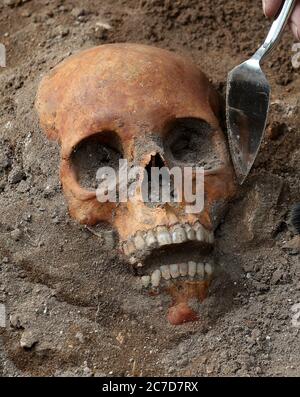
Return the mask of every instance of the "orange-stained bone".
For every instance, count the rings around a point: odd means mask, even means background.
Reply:
[[[218,96],[203,73],[188,60],[168,51],[148,46],[131,44],[114,44],[101,46],[84,51],[68,58],[51,71],[41,82],[37,96],[36,103],[41,125],[48,137],[59,141],[61,145],[61,160],[60,173],[64,192],[68,200],[70,214],[81,223],[91,225],[104,221],[113,223],[119,234],[121,241],[125,241],[138,230],[144,231],[159,225],[170,226],[177,222],[194,222],[198,220],[208,229],[213,229],[223,213],[227,202],[235,193],[234,176],[228,153],[226,141],[220,127],[219,117],[220,111]],[[178,119],[187,117],[205,120],[215,130],[213,143],[222,166],[217,169],[207,171],[205,175],[205,189],[206,199],[204,211],[200,214],[185,214],[184,204],[167,212],[167,205],[156,208],[149,208],[140,200],[133,204],[129,202],[117,206],[113,203],[98,203],[95,191],[89,191],[80,186],[71,163],[71,157],[74,149],[85,138],[108,131],[114,131],[120,138],[124,157],[130,162],[143,167],[147,166],[157,146],[151,145],[152,135],[162,137],[167,133],[168,125]],[[162,148],[157,147],[164,156],[168,166],[168,159]]]
[[[191,308],[189,306],[186,302],[182,302],[177,304],[176,304],[171,307],[168,312],[167,318],[170,324],[173,325],[180,325],[184,324],[188,322],[193,322],[198,320],[199,318],[198,314]]]
[[[212,281],[208,280],[204,281],[188,281],[176,282],[166,289],[168,293],[172,298],[172,305],[169,310],[168,315],[168,321],[173,325],[180,325],[187,322],[194,321],[198,319],[198,314],[190,306],[190,302],[194,300],[202,302],[207,298],[208,294],[209,287],[211,282]]]

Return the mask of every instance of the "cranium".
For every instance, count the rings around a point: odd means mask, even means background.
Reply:
[[[218,225],[230,200],[235,194],[236,186],[225,137],[221,129],[219,97],[204,74],[189,61],[168,51],[147,46],[130,44],[116,44],[102,46],[87,50],[69,58],[60,64],[43,79],[39,88],[36,104],[42,127],[50,139],[58,140],[61,145],[61,157],[60,172],[63,189],[68,201],[70,214],[79,222],[90,226],[107,221],[118,231],[120,251],[128,263],[135,268],[145,291],[150,288],[156,292],[164,290],[170,293],[174,301],[168,315],[170,323],[177,324],[196,319],[197,314],[191,305],[191,301],[202,301],[206,296],[215,266],[208,260],[213,244],[214,230]],[[142,167],[148,171],[153,166],[204,166],[205,207],[200,213],[185,213],[185,202],[150,205],[139,198],[134,202],[130,201],[118,203],[111,202],[101,203],[97,200],[95,188],[89,178],[95,179],[96,170],[103,165],[117,167],[119,158],[127,159],[130,164]]]

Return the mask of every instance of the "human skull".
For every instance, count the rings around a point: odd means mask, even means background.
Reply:
[[[103,222],[112,224],[119,236],[120,251],[128,263],[135,268],[144,289],[158,292],[163,289],[171,294],[174,306],[169,311],[169,322],[176,324],[196,319],[197,315],[188,302],[192,299],[204,300],[214,269],[207,259],[213,244],[214,229],[218,226],[230,199],[234,196],[236,189],[234,174],[220,120],[220,100],[205,75],[188,60],[168,51],[148,46],[131,44],[111,44],[86,50],[63,61],[42,80],[38,92],[36,104],[42,128],[50,139],[58,140],[61,145],[61,157],[60,172],[63,189],[67,199],[71,216],[81,223],[91,226]],[[143,201],[140,196],[126,202],[98,202],[94,182],[97,170],[102,166],[111,166],[117,168],[121,158],[126,159],[129,164],[141,167],[149,172],[152,166],[167,167],[204,166],[205,208],[199,213],[186,213],[184,200],[179,203],[162,203],[153,206]],[[170,285],[170,279],[177,280]]]

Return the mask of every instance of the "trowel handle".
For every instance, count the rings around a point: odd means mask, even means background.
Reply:
[[[266,56],[275,48],[279,41],[285,28],[294,9],[297,0],[285,0],[281,10],[278,16],[273,23],[266,39],[264,43],[252,57],[259,61],[263,61]]]

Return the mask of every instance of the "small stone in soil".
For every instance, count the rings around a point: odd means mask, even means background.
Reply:
[[[23,332],[23,333],[20,340],[20,346],[25,349],[29,349],[33,347],[37,342],[38,344],[38,340],[36,336],[33,331],[29,330],[27,330]]]
[[[22,169],[21,167],[17,166],[13,168],[8,177],[8,181],[12,186],[12,184],[16,184],[20,182],[20,181],[26,177],[25,173]]]
[[[12,239],[15,241],[19,241],[22,235],[22,231],[21,230],[17,228],[18,229],[13,230],[10,234]]]
[[[81,17],[79,16],[84,16],[86,13],[86,11],[82,8],[75,7],[71,12],[71,15],[75,17],[76,18]]]

